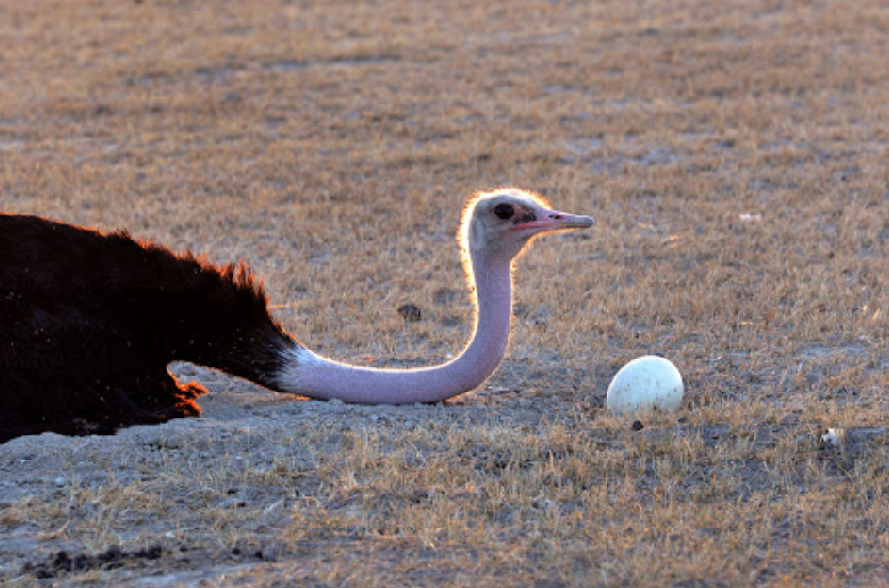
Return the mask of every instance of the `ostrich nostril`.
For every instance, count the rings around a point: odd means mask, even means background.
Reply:
[[[562,215],[556,214],[549,214],[550,218],[554,220],[560,220],[563,218]]]

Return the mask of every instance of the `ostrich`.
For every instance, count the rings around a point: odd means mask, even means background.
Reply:
[[[126,232],[103,233],[27,215],[0,214],[0,443],[20,435],[51,431],[66,434],[109,434],[122,427],[201,415],[196,398],[206,391],[196,383],[180,385],[167,370],[169,362],[180,360],[215,368],[281,392],[322,399],[371,404],[431,403],[471,391],[493,373],[506,352],[511,325],[511,262],[540,233],[592,226],[593,218],[554,211],[542,197],[523,190],[503,189],[474,195],[465,208],[459,238],[467,280],[475,295],[475,328],[470,342],[456,359],[434,367],[407,369],[380,369],[347,365],[316,354],[292,337],[270,316],[264,291],[243,262],[222,267],[213,266],[188,252],[178,255],[159,245],[133,240]]]

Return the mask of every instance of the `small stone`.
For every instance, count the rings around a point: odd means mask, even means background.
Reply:
[[[422,318],[422,313],[420,308],[412,304],[406,304],[397,308],[398,313],[401,315],[406,322],[419,322]]]

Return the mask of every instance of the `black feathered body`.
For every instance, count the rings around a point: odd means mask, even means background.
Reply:
[[[199,415],[200,411],[195,399],[203,390],[195,384],[180,386],[166,370],[171,361],[180,360],[213,367],[275,389],[274,376],[281,368],[282,352],[296,344],[269,315],[263,289],[243,264],[216,267],[189,254],[177,255],[160,246],[136,241],[124,232],[106,234],[26,215],[0,215],[0,442],[22,434],[53,431],[65,434],[110,433],[122,426],[162,422],[175,417]]]

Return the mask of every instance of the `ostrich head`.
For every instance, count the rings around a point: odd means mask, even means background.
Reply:
[[[541,196],[520,189],[502,189],[479,194],[469,201],[464,212],[459,239],[464,256],[464,263],[476,262],[480,255],[509,260],[517,257],[534,237],[543,233],[591,226],[594,222],[592,217],[568,214],[554,210]]]

